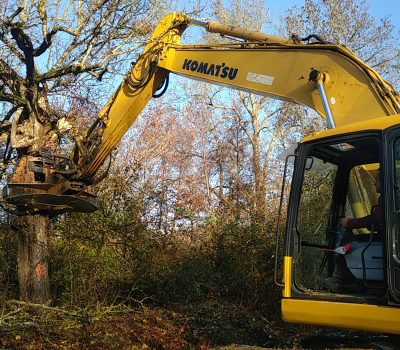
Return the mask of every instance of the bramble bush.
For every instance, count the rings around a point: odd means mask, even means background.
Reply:
[[[103,221],[104,215],[100,212],[82,219],[82,214],[75,214],[62,218],[56,228],[59,233],[52,245],[51,277],[55,299],[63,303],[68,302],[75,304],[126,302],[143,300],[160,305],[200,301],[212,298],[220,298],[253,306],[269,303],[274,292],[273,279],[273,260],[274,246],[269,229],[260,225],[242,225],[234,222],[227,224],[215,222],[169,234],[160,233],[141,224],[126,226],[121,231],[121,222],[117,225],[108,217]]]

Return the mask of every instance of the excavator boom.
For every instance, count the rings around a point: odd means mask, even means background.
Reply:
[[[141,112],[167,77],[169,73],[173,73],[219,85],[247,91],[305,105],[315,110],[325,119],[330,119],[330,126],[340,126],[373,118],[392,115],[400,113],[400,101],[396,90],[375,71],[344,46],[318,42],[306,43],[296,38],[287,39],[212,22],[207,23],[191,19],[183,14],[175,13],[166,17],[160,24],[145,50],[114,96],[100,113],[100,117],[103,122],[102,141],[81,157],[80,165],[82,178],[90,178],[94,176],[103,162]],[[245,40],[239,43],[192,45],[180,45],[181,34],[191,23],[203,27],[211,32]],[[325,94],[323,100],[321,93]]]

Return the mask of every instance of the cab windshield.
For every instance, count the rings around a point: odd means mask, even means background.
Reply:
[[[337,253],[333,251],[338,248],[342,239],[337,232],[340,228],[339,219],[344,217],[349,218],[359,218],[369,215],[374,207],[378,202],[379,195],[375,188],[375,180],[379,170],[379,143],[376,137],[366,137],[344,142],[321,143],[308,148],[305,157],[303,179],[295,229],[297,233],[297,254],[295,254],[295,284],[302,291],[315,290],[323,293],[333,291],[324,287],[324,280],[333,275],[337,261]],[[352,230],[351,234],[362,239],[369,240],[371,228],[365,227]]]

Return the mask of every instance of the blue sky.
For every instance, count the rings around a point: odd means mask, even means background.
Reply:
[[[391,21],[400,33],[400,0],[364,0],[370,8],[370,14],[377,18],[378,20],[386,16],[390,17]],[[267,7],[270,11],[271,18],[273,22],[279,22],[279,18],[283,15],[286,10],[296,5],[301,6],[304,4],[304,0],[264,0]],[[198,2],[195,0],[179,0],[174,3],[172,10],[175,11],[184,11],[191,7]],[[273,35],[276,28],[275,29],[274,23],[271,28],[266,28],[263,30]],[[204,0],[204,1],[209,7],[213,0]],[[232,0],[222,0],[226,3],[228,3]],[[206,20],[213,20],[215,19],[210,17]]]
[[[370,13],[379,19],[387,15],[391,16],[392,23],[395,24],[398,29],[400,29],[400,0],[368,0],[366,1],[370,8]],[[301,6],[305,2],[302,0],[266,0],[266,3],[271,12],[272,16],[276,15],[277,16],[287,9],[297,4]]]

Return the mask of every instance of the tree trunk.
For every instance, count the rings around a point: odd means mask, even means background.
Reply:
[[[48,216],[40,215],[28,215],[19,218],[17,223],[19,231],[18,268],[18,274],[20,293],[20,298],[25,301],[43,304],[49,304],[51,300],[50,291],[50,285],[48,269],[49,247],[49,230],[51,221]]]
[[[18,274],[20,293],[20,299],[27,301],[36,303],[47,304],[51,302],[50,289],[50,285],[48,269],[49,249],[49,233],[51,221],[50,217],[45,215],[36,214],[34,215],[26,215],[15,218],[14,225],[18,231],[19,244],[18,249]],[[20,159],[16,169],[12,177],[12,182],[23,183],[35,183],[34,173],[30,171],[28,166],[29,158],[25,156]]]
[[[266,180],[264,175],[261,157],[260,145],[260,141],[258,137],[255,137],[253,144],[253,160],[252,158],[253,165],[253,169],[255,180],[255,192],[254,211],[252,217],[253,223],[264,224],[266,217]]]

